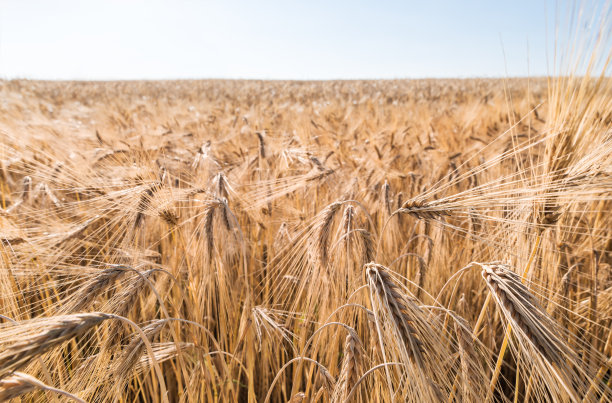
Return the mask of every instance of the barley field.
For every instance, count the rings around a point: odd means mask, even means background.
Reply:
[[[0,82],[0,400],[30,401],[265,402],[612,402],[612,79],[595,76],[501,79],[302,82],[266,81],[51,82],[19,80]]]

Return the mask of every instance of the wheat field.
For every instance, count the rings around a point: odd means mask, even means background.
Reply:
[[[0,82],[0,240],[0,398],[27,401],[275,402],[579,402],[612,402],[612,82],[608,77],[588,76],[557,78],[300,82],[268,81],[49,82],[20,80]]]

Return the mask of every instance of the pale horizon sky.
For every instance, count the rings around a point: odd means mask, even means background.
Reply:
[[[551,57],[556,7],[566,7],[563,2],[518,0],[514,1],[290,1],[148,1],[132,0],[84,1],[0,0],[0,78],[105,80],[234,78],[239,79],[391,79],[396,78],[542,76],[550,72],[546,60]]]

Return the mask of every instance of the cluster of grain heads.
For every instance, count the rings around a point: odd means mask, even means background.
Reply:
[[[610,400],[610,317],[612,252],[610,208],[610,82],[564,85],[539,79],[479,80],[352,81],[348,82],[239,82],[221,81],[125,83],[75,83],[1,82],[0,152],[0,320],[17,320],[0,326],[0,397],[20,395],[24,400],[55,396],[24,373],[49,386],[90,401],[264,402],[269,401],[365,402],[604,401]],[[525,273],[521,278],[508,265],[480,264],[485,280],[467,264],[502,259]],[[553,100],[550,111],[539,106]]]

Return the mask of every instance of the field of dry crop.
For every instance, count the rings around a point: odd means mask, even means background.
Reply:
[[[60,82],[0,81],[0,400],[14,398],[28,401],[277,402],[447,402],[612,401],[612,80],[568,77],[554,79],[291,82],[275,81]]]

